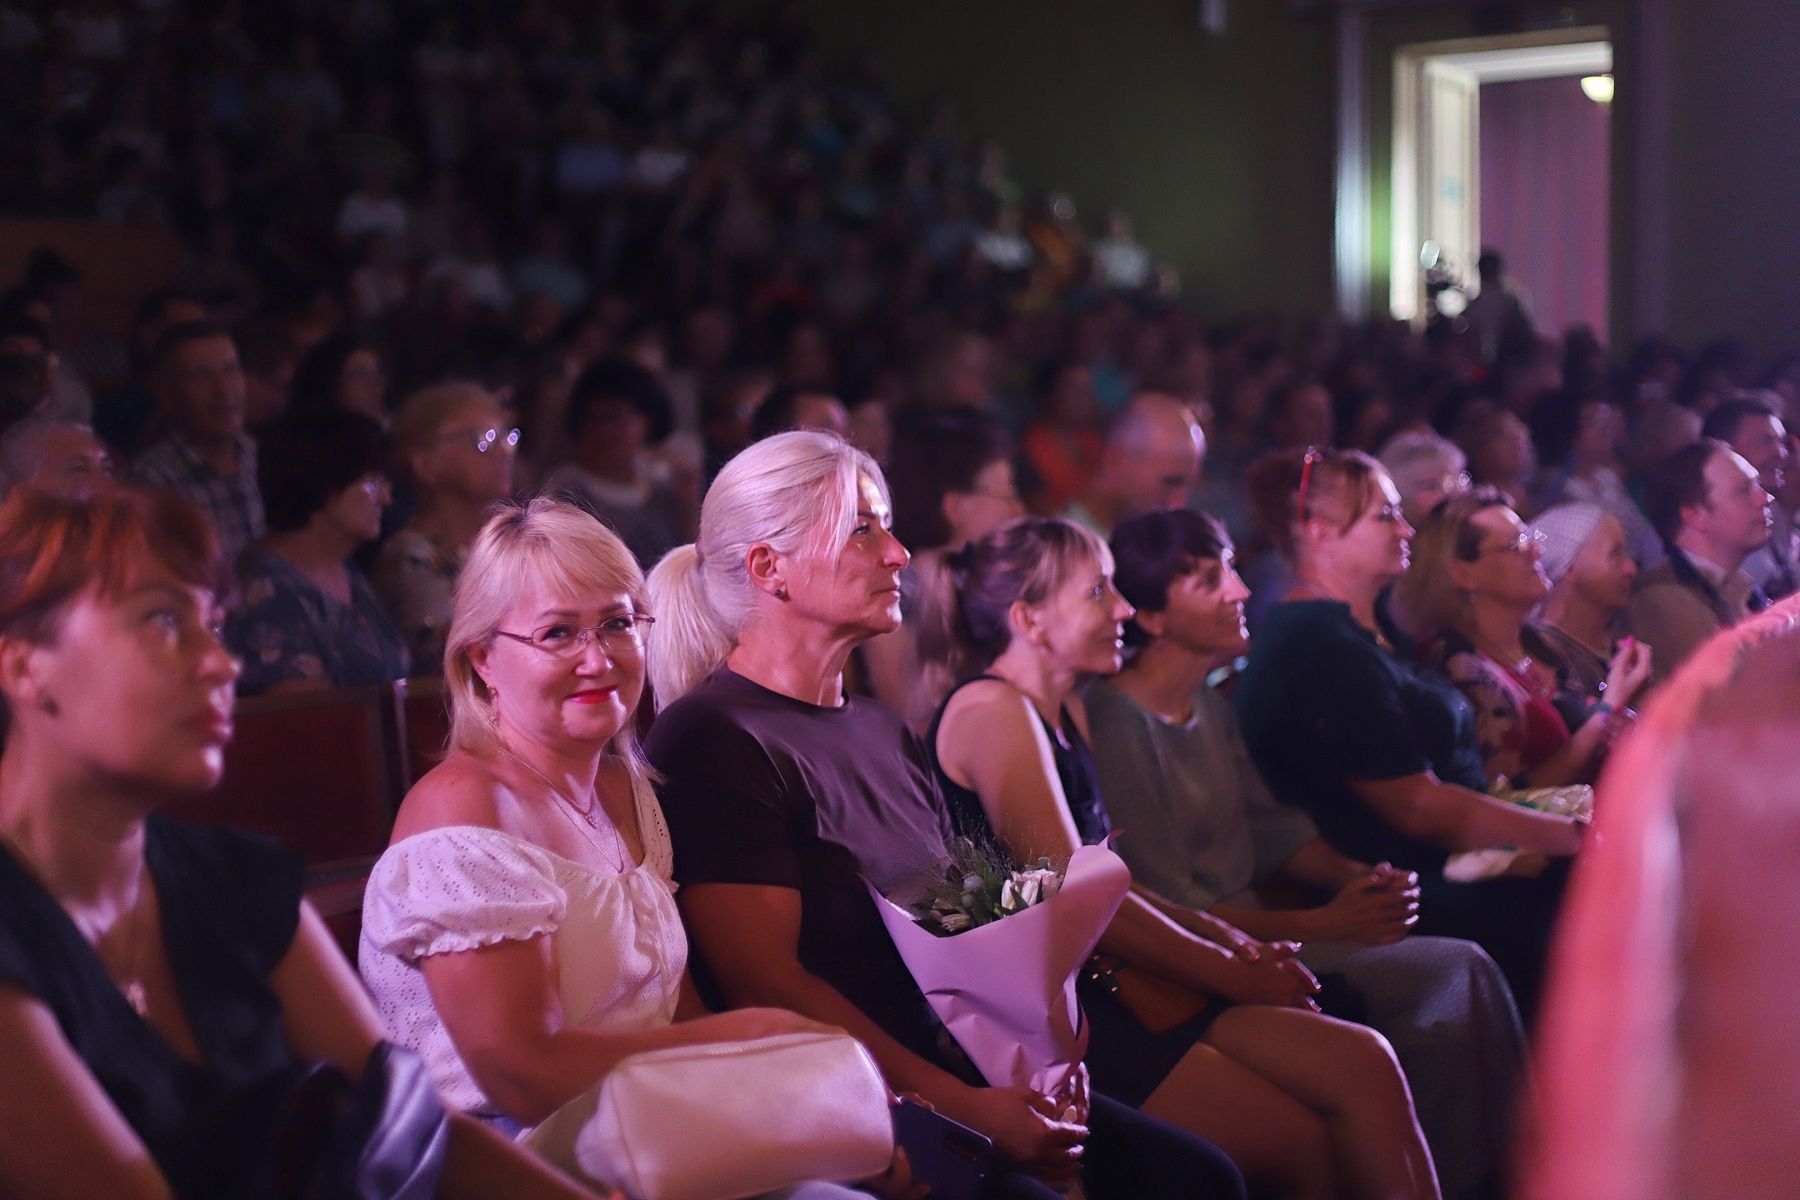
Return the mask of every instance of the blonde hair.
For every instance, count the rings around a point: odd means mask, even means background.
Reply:
[[[1491,485],[1481,485],[1442,499],[1424,520],[1411,541],[1410,565],[1395,585],[1391,608],[1394,619],[1409,636],[1421,643],[1453,631],[1466,633],[1472,598],[1454,582],[1451,565],[1456,561],[1473,562],[1480,556],[1481,532],[1472,524],[1475,515],[1490,508],[1511,506],[1510,497]]]
[[[859,477],[868,476],[886,502],[888,487],[875,460],[836,435],[814,431],[789,431],[755,443],[727,462],[703,498],[698,541],[669,552],[648,575],[648,592],[659,619],[649,638],[648,668],[658,711],[692,688],[728,657],[759,594],[747,575],[747,554],[754,545],[765,544],[782,554],[808,553],[833,560],[856,523]]]
[[[494,695],[475,669],[469,654],[470,647],[490,642],[521,594],[534,587],[570,597],[624,593],[640,613],[646,606],[642,571],[622,541],[588,512],[566,501],[541,496],[526,502],[499,505],[477,536],[457,581],[442,670],[451,711],[450,744],[456,749],[479,754],[499,746],[493,713]],[[623,760],[635,780],[651,777],[638,745],[634,721],[628,720],[612,740],[612,750]]]

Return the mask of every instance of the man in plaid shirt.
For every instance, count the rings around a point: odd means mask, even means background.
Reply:
[[[158,400],[164,432],[135,459],[131,474],[137,481],[174,492],[197,505],[212,518],[224,553],[232,558],[262,535],[266,527],[257,478],[256,445],[245,431],[246,382],[234,342],[224,328],[203,320],[173,326],[158,342],[149,366],[149,386]]]

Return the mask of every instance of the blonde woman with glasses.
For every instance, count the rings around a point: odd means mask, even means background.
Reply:
[[[620,539],[574,505],[542,498],[496,513],[477,536],[460,582],[443,666],[453,716],[450,754],[411,790],[399,811],[392,842],[369,880],[360,953],[361,970],[394,1039],[422,1053],[447,1104],[512,1132],[538,1124],[585,1093],[623,1058],[649,1049],[747,1039],[816,1027],[791,1012],[762,1008],[711,1016],[699,1002],[687,974],[687,944],[673,899],[671,842],[632,728],[645,677],[643,578]],[[811,1196],[838,1196],[831,1185],[806,1185]]]
[[[1395,590],[1395,617],[1418,642],[1423,660],[1449,678],[1471,703],[1487,778],[1520,788],[1592,783],[1608,747],[1630,719],[1630,707],[1650,678],[1651,658],[1648,646],[1626,639],[1611,657],[1594,715],[1573,733],[1555,703],[1565,667],[1527,622],[1549,594],[1552,586],[1543,563],[1543,534],[1525,525],[1502,492],[1485,485],[1441,501],[1426,518],[1414,541],[1412,565]]]

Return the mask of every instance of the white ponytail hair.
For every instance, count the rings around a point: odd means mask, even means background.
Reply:
[[[752,444],[728,462],[709,487],[702,505],[698,541],[667,553],[646,580],[651,610],[658,620],[649,633],[647,668],[659,712],[724,662],[760,594],[747,576],[747,555],[753,546],[764,543],[780,554],[810,553],[833,560],[857,522],[859,476],[868,476],[886,501],[887,482],[873,459],[836,435],[814,431],[789,431]]]

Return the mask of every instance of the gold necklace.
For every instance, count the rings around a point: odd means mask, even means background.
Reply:
[[[88,943],[106,975],[139,1018],[148,1019],[147,990],[142,979],[142,929],[145,905],[144,890],[147,865],[140,863],[138,890],[130,910],[123,919],[126,923],[126,976],[121,979],[100,951],[100,933],[91,931],[64,906],[64,911],[75,928]],[[47,874],[21,844],[9,835],[0,834],[0,839],[51,899],[63,907],[49,886]]]
[[[504,752],[533,776],[562,803],[556,806],[594,848],[600,852],[603,860],[619,874],[626,873],[630,852],[616,823],[609,820],[607,824],[618,852],[616,860],[595,836],[599,826],[600,803],[597,786],[591,803],[585,810],[543,773],[502,741],[500,745]]]

